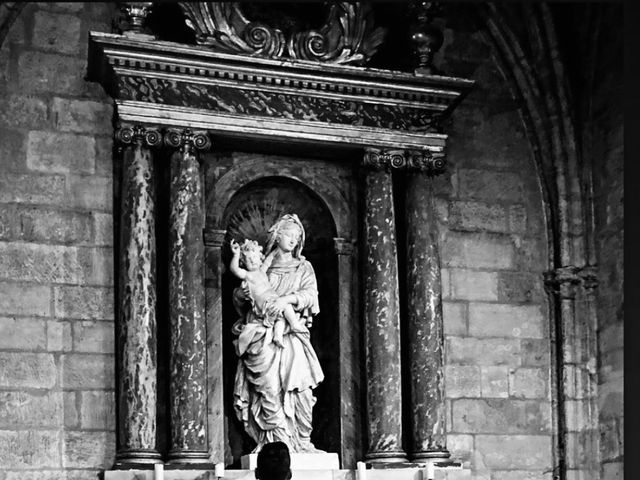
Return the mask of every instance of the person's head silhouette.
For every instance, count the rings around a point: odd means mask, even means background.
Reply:
[[[264,445],[258,454],[257,461],[257,466],[255,472],[255,476],[257,480],[287,480],[291,479],[292,473],[290,467],[290,457],[289,450],[286,444],[282,442],[272,442]]]

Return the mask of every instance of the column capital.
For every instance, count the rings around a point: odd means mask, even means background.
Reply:
[[[415,170],[425,172],[430,175],[434,176],[444,173],[446,166],[446,159],[444,153],[440,152],[432,152],[428,150],[416,150],[407,152],[407,170]]]
[[[179,148],[183,152],[191,152],[195,149],[200,150],[208,150],[211,146],[211,142],[207,131],[196,131],[189,129],[167,128],[164,137],[164,144],[170,147]]]
[[[334,248],[337,255],[341,255],[348,256],[352,255],[354,251],[354,242],[348,239],[337,237],[333,239],[334,241]]]
[[[116,128],[114,136],[116,141],[123,144],[136,144],[141,145],[143,144],[152,147],[159,146],[162,141],[162,136],[159,129],[154,126],[147,126],[139,124],[132,124],[122,123]]]
[[[598,283],[595,266],[588,265],[583,267],[570,266],[562,266],[544,273],[544,285],[548,292],[558,294],[563,298],[567,299],[571,299],[575,298],[577,287],[582,286],[586,291],[591,292],[597,287]]]
[[[226,230],[212,229],[205,229],[203,232],[204,238],[204,242],[205,246],[210,247],[217,248],[221,248],[224,242],[227,231]]]
[[[406,167],[406,160],[405,151],[401,149],[384,149],[372,147],[366,147],[365,150],[362,161],[362,165],[376,170],[388,170],[391,168],[397,169]]]

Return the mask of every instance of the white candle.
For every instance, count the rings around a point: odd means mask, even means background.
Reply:
[[[214,469],[214,473],[215,477],[220,478],[224,478],[225,472],[224,463],[216,463]]]
[[[366,464],[363,462],[357,462],[357,480],[366,480]]]
[[[426,480],[434,480],[435,476],[435,471],[434,464],[431,460],[426,463],[426,467],[423,474],[423,478]]]
[[[154,467],[154,480],[164,480],[164,465],[162,464],[155,464]]]

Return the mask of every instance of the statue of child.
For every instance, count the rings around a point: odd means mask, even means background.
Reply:
[[[273,302],[280,297],[270,284],[266,272],[271,264],[272,256],[263,261],[262,247],[255,241],[246,239],[241,247],[233,238],[230,244],[233,255],[230,265],[231,272],[237,277],[243,281],[242,288],[248,287],[249,297],[255,313],[266,321],[267,325],[273,324],[273,342],[279,347],[283,347],[284,322],[283,317],[288,321],[289,325],[293,327],[297,322],[297,317],[291,304],[287,304],[281,313],[273,308]],[[240,260],[244,267],[240,267]]]

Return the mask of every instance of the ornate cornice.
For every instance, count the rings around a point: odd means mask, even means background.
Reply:
[[[249,20],[244,13],[241,2],[178,2],[185,14],[187,25],[195,31],[197,43],[211,48],[219,52],[241,54],[257,55],[269,58],[280,58],[284,56],[291,58],[339,64],[364,64],[376,52],[384,37],[385,30],[381,28],[374,28],[372,11],[369,5],[358,2],[338,2],[329,5],[327,17],[323,26],[316,30],[296,31],[286,38],[282,31],[266,24]]]
[[[403,148],[413,150],[428,150],[434,153],[442,152],[447,136],[438,132],[436,125],[449,113],[474,84],[470,80],[450,77],[421,75],[289,59],[281,60],[213,52],[205,47],[130,38],[120,35],[90,32],[89,79],[101,82],[110,95],[115,98],[118,117],[122,121],[204,129],[214,133],[287,141]]]

